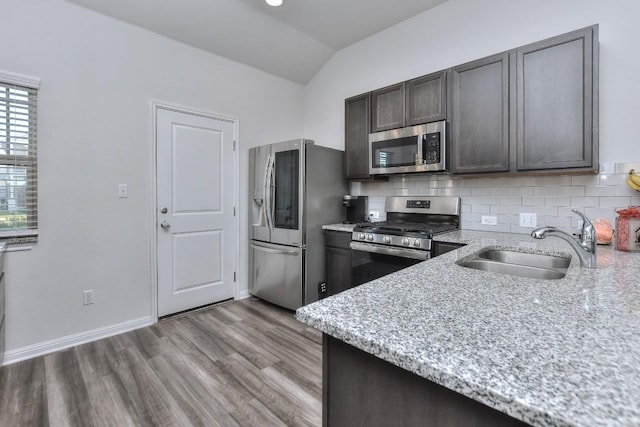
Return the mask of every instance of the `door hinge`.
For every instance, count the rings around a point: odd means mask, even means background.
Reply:
[[[233,151],[236,151],[236,140],[234,140],[233,143]]]
[[[233,215],[235,218],[236,214],[236,208],[234,205],[233,210]]]
[[[234,277],[233,281],[236,282],[236,274],[235,270],[233,274]]]

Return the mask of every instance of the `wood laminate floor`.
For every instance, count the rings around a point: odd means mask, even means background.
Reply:
[[[155,325],[0,368],[0,426],[317,426],[321,425],[321,334],[294,319],[292,313],[256,299],[243,299],[160,321]]]

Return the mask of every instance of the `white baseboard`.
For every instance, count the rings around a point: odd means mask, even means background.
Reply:
[[[11,364],[79,345],[133,330],[154,324],[156,320],[150,316],[142,318],[136,319],[118,324],[79,333],[27,346],[13,350],[7,351],[4,356],[2,366]]]
[[[240,291],[237,298],[235,299],[239,300],[244,299],[251,297],[251,296],[248,290],[242,290],[244,291]]]

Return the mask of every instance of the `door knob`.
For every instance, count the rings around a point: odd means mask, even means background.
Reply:
[[[162,228],[166,230],[170,228],[170,224],[166,221],[162,221],[160,225]]]
[[[164,207],[159,211],[163,214],[166,214],[168,211],[169,210],[165,207]]]

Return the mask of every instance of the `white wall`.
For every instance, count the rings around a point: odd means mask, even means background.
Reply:
[[[240,124],[241,242],[247,242],[246,198],[248,146],[303,136],[303,87],[273,76],[100,15],[61,0],[3,0],[0,16],[0,69],[41,78],[39,97],[39,241],[31,251],[8,253],[6,261],[7,287],[7,348],[9,352],[47,341],[150,316],[151,250],[150,192],[152,157],[150,100],[155,99],[237,117]],[[240,273],[241,288],[246,290],[247,244],[241,247]],[[82,289],[94,289],[96,304],[82,306]],[[129,199],[117,199],[117,186],[120,182],[129,184]]]
[[[640,57],[636,53],[640,48],[640,28],[637,21],[640,16],[640,2],[633,0],[602,1],[598,0],[451,0],[446,3],[340,51],[331,59],[305,88],[305,129],[307,137],[336,148],[344,148],[344,102],[345,98],[418,76],[430,73],[539,40],[598,23],[600,46],[600,162],[612,162],[640,161],[640,146],[637,129],[637,103],[640,98]]]

